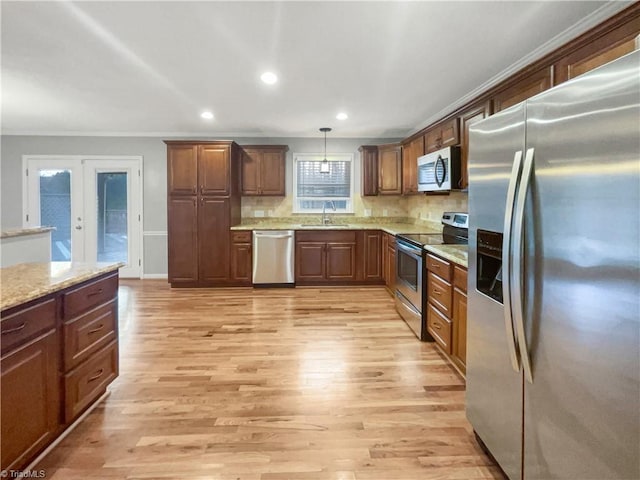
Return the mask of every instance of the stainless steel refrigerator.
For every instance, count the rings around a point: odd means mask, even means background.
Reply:
[[[469,172],[469,269],[467,379],[466,413],[476,432],[511,480],[587,480],[640,479],[640,52],[637,51],[481,121],[470,129]]]

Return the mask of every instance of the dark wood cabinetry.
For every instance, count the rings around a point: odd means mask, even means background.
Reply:
[[[60,398],[58,372],[60,347],[56,330],[49,328],[27,343],[3,355],[0,362],[1,378],[1,431],[2,441],[1,464],[2,470],[17,470],[25,465],[48,444],[53,440],[60,425]],[[3,334],[8,330],[3,329]]]
[[[417,166],[417,158],[424,155],[424,140],[423,136],[420,136],[402,145],[402,194],[406,195],[418,193]]]
[[[491,115],[491,101],[484,101],[469,108],[460,115],[460,133],[461,155],[461,176],[459,188],[464,189],[468,187],[468,171],[469,149],[469,130],[471,126]]]
[[[362,252],[363,259],[360,263],[362,266],[362,275],[360,279],[365,282],[380,282],[383,278],[382,253],[382,233],[379,231],[365,231],[359,232],[357,244],[362,248],[357,249]]]
[[[467,333],[467,270],[462,267],[455,265],[454,270],[453,308],[452,317],[453,328],[452,335],[452,360],[464,375],[466,372],[466,355]]]
[[[231,279],[234,284],[241,286],[250,286],[252,283],[252,232],[248,231],[231,231]]]
[[[494,112],[498,112],[523,101],[548,89],[553,86],[553,80],[552,76],[553,68],[549,66],[533,72],[524,78],[496,93],[493,97]]]
[[[242,146],[242,166],[241,170],[242,190],[242,195],[249,196],[285,196],[285,177],[286,155],[289,146],[281,145]]]
[[[427,280],[425,290],[427,300],[426,305],[426,316],[427,330],[431,336],[447,355],[460,372],[464,375],[466,366],[466,327],[467,323],[466,310],[467,296],[466,298],[467,269],[430,253],[426,255],[425,270]]]
[[[378,157],[378,146],[364,145],[359,148],[361,155],[361,177],[362,181],[361,186],[361,196],[376,196],[379,192],[378,184],[379,180]]]
[[[379,167],[378,192],[381,195],[400,195],[402,192],[402,147],[398,144],[378,145],[378,163]]]
[[[396,264],[395,236],[384,231],[382,234],[382,252],[383,274],[384,283],[387,289],[392,296],[395,296]]]
[[[353,283],[357,281],[356,260],[356,231],[298,231],[296,234],[295,269],[296,284],[343,283]]]
[[[449,146],[457,145],[459,142],[459,133],[458,118],[455,117],[437,124],[429,129],[424,135],[424,153],[430,153]]]
[[[230,254],[229,227],[240,222],[240,149],[234,142],[219,141],[207,142],[183,142],[166,141],[168,164],[168,251],[169,281],[172,286],[205,286],[228,285],[232,283],[230,276]]]
[[[0,470],[20,470],[26,466],[105,392],[107,387],[118,375],[118,320],[117,303],[118,275],[117,270],[27,303],[3,311],[0,325],[2,342],[0,364],[1,426],[2,444]]]

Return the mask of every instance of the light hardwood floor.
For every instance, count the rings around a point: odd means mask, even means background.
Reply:
[[[396,313],[391,298],[382,287],[362,288],[233,289],[171,290],[164,281],[122,281],[120,292],[120,376],[111,387],[112,394],[37,467],[45,469],[48,477],[58,480],[92,479],[333,480],[503,479],[499,471],[477,445],[464,414],[464,382],[433,345],[419,342]]]

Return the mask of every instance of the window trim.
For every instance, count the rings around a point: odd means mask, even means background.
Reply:
[[[293,198],[292,213],[309,214],[322,213],[322,209],[302,209],[298,207],[299,200],[306,197],[299,197],[297,190],[298,185],[297,181],[298,173],[298,161],[322,161],[325,157],[325,153],[297,153],[293,152]],[[328,210],[332,214],[354,214],[354,200],[355,194],[354,190],[355,182],[354,176],[355,170],[355,155],[352,153],[327,153],[326,157],[328,161],[348,161],[350,165],[350,197],[336,197],[332,200],[347,200],[347,208],[343,210],[338,210],[335,212]],[[315,201],[319,198],[313,198]]]

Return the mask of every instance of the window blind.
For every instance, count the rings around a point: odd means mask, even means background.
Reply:
[[[297,163],[297,196],[306,198],[311,197],[315,197],[330,198],[335,197],[339,198],[350,197],[351,173],[351,168],[350,161],[329,161],[329,173],[320,173],[321,161],[299,160]]]

